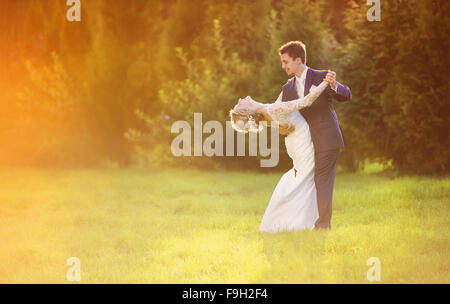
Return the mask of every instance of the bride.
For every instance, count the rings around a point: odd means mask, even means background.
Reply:
[[[311,87],[309,94],[303,98],[285,102],[280,101],[270,104],[259,103],[248,97],[239,100],[238,104],[230,111],[231,123],[234,129],[240,132],[258,132],[262,130],[261,121],[267,121],[267,125],[280,124],[292,124],[296,129],[285,138],[286,150],[293,162],[293,167],[283,175],[276,186],[262,220],[259,231],[271,233],[307,229],[313,229],[315,223],[319,216],[314,178],[314,149],[308,124],[298,110],[310,106],[325,89],[329,83],[325,78],[318,87]]]

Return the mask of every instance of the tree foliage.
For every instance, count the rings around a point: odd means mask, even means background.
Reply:
[[[93,165],[115,162],[122,165],[144,162],[157,166],[180,165],[179,161],[170,155],[171,125],[176,120],[193,121],[193,112],[202,112],[203,121],[216,120],[226,123],[228,111],[240,97],[251,96],[264,102],[274,102],[288,77],[281,68],[277,49],[288,40],[302,40],[307,46],[307,63],[311,68],[336,70],[339,81],[351,87],[353,101],[335,105],[343,129],[346,145],[340,161],[346,168],[355,170],[368,159],[391,164],[401,171],[418,173],[449,172],[449,109],[445,93],[448,87],[449,19],[444,15],[449,9],[449,1],[429,0],[405,0],[381,1],[381,22],[369,22],[365,16],[369,6],[364,2],[349,0],[328,1],[296,0],[256,0],[211,2],[207,0],[184,1],[176,0],[165,1],[153,0],[82,1],[81,22],[68,22],[65,18],[67,7],[64,1],[13,0],[0,2],[0,52],[2,63],[0,71],[0,105],[2,112],[0,123],[0,141],[9,148],[0,150],[0,162],[7,164],[56,165]],[[200,158],[196,160],[184,158],[181,165],[214,166],[231,163],[253,165],[249,158]],[[282,159],[288,159],[281,141]]]
[[[353,102],[343,105],[341,109],[341,118],[347,142],[354,158],[360,161],[368,158],[381,160],[385,162],[391,161],[396,168],[404,172],[449,172],[449,114],[448,99],[445,94],[450,86],[446,72],[450,66],[450,61],[445,58],[449,51],[450,22],[444,15],[449,6],[447,1],[404,1],[398,0],[382,6],[382,22],[367,23],[363,18],[350,18],[359,15],[364,16],[364,7],[357,7],[347,13],[347,25],[350,35],[345,43],[336,51],[335,59],[346,82],[350,85],[354,97]]]

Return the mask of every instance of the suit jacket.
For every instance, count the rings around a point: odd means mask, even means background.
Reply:
[[[343,135],[339,124],[338,119],[332,104],[332,100],[343,101],[350,100],[352,96],[349,88],[337,82],[337,93],[329,85],[322,94],[310,106],[299,111],[308,123],[314,147],[316,153],[342,148],[344,147]],[[305,81],[304,96],[308,94],[312,85],[318,86],[324,79],[328,71],[321,71],[308,68]],[[294,100],[299,98],[297,92],[294,75],[283,87],[282,92],[282,101],[287,101]]]

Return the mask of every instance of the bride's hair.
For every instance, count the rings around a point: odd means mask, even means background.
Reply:
[[[237,112],[233,110],[230,110],[230,114],[231,124],[234,130],[245,133],[252,132],[260,132],[264,127],[259,123],[264,119],[263,115],[259,113],[251,114],[247,112]]]

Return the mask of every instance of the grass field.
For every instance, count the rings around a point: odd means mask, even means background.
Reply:
[[[172,170],[153,172],[147,170],[127,169],[77,170],[3,169],[0,173],[0,283],[71,283],[66,280],[67,258],[78,257],[81,263],[81,283],[371,283],[366,278],[370,266],[365,263],[371,257],[377,257],[381,264],[381,281],[372,283],[450,283],[450,179],[425,177],[393,177],[386,174],[368,171],[356,174],[338,174],[335,186],[332,231],[302,231],[269,235],[259,233],[259,225],[273,190],[282,173],[206,172],[191,170]]]

